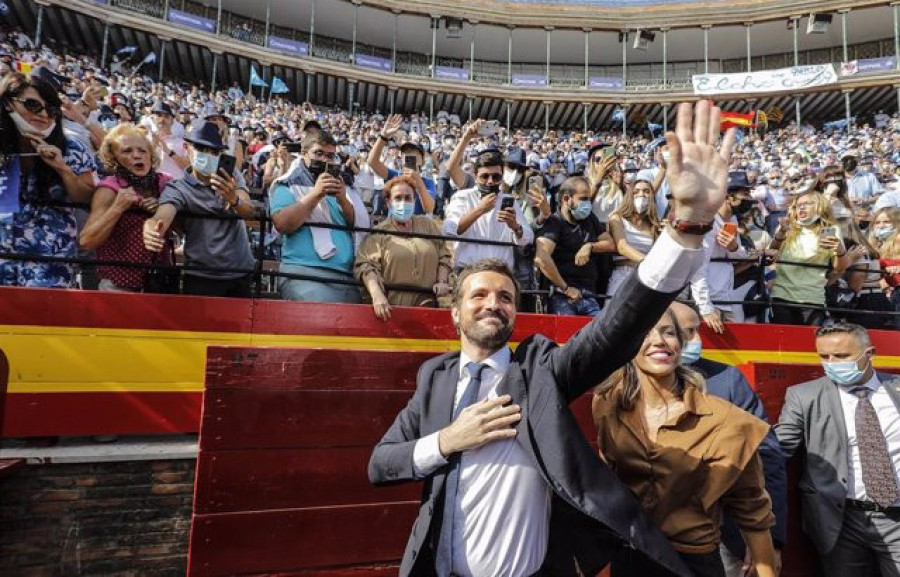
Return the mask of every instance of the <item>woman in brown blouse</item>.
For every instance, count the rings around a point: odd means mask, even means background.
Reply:
[[[637,356],[598,388],[593,401],[593,417],[598,429],[598,443],[601,457],[633,492],[691,570],[699,577],[725,577],[724,568],[718,552],[722,514],[725,509],[741,529],[759,577],[774,577],[774,551],[769,529],[775,523],[770,499],[764,488],[764,473],[756,450],[769,430],[767,424],[726,401],[705,394],[705,381],[700,374],[680,364],[683,336],[673,314],[668,311],[645,338]],[[656,576],[652,566],[639,557],[625,554],[613,564],[612,575]]]
[[[392,306],[432,307],[436,305],[436,297],[449,294],[450,288],[448,282],[452,259],[452,255],[445,241],[439,239],[419,238],[398,235],[371,233],[361,244],[357,252],[354,268],[355,277],[363,282],[371,298],[375,314],[381,320],[389,320]],[[383,193],[390,208],[389,217],[377,226],[379,230],[436,235],[442,235],[441,227],[431,217],[413,214],[417,183],[411,176],[401,175],[385,183]],[[385,285],[394,285],[420,289],[407,291],[386,289]]]

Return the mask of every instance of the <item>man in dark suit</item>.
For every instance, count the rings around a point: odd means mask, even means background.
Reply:
[[[900,482],[900,377],[874,371],[872,362],[875,352],[865,328],[851,323],[842,323],[816,330],[816,349],[826,373],[824,377],[788,388],[776,432],[786,456],[804,456],[800,481],[803,529],[818,549],[826,576],[864,576],[879,572],[883,577],[900,575]]]
[[[720,153],[715,148],[719,130],[719,110],[703,100],[693,109],[685,103],[679,108],[676,133],[666,134],[671,153],[668,175],[672,196],[674,220],[601,316],[561,346],[538,334],[526,339],[512,352],[508,345],[515,319],[518,288],[511,272],[499,261],[483,261],[463,271],[457,282],[451,313],[461,337],[461,352],[446,354],[426,362],[419,371],[417,390],[373,452],[369,466],[370,481],[379,485],[424,479],[422,504],[401,563],[400,575],[476,576],[595,575],[621,546],[632,548],[677,575],[690,575],[686,567],[631,494],[603,464],[582,435],[568,405],[635,355],[644,337],[702,262],[700,244],[724,198],[733,131],[727,133]],[[482,167],[475,177],[486,181],[493,167]]]
[[[702,374],[706,378],[707,393],[724,399],[768,423],[768,416],[762,403],[741,372],[734,366],[702,358],[702,344],[699,334],[701,319],[699,312],[693,306],[676,301],[671,307],[685,336],[685,344],[682,350],[682,363]],[[763,464],[766,489],[770,496],[776,524],[771,530],[773,544],[776,549],[776,566],[781,568],[780,552],[786,541],[786,520],[787,512],[786,491],[787,477],[785,467],[785,459],[773,429],[763,441],[758,451]],[[744,572],[746,548],[739,529],[733,522],[726,518],[722,528],[722,544],[721,551],[727,577],[739,577]]]

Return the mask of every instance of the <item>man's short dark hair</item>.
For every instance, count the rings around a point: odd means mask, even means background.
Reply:
[[[567,177],[560,186],[558,192],[558,198],[562,198],[564,196],[573,196],[578,190],[579,186],[585,186],[590,193],[590,182],[586,177],[579,175]]]
[[[477,155],[473,165],[475,171],[483,167],[503,166],[503,158],[499,151],[493,150],[485,151]]]
[[[463,293],[463,285],[466,279],[475,274],[483,272],[494,272],[503,275],[510,279],[514,286],[515,294],[515,300],[517,308],[520,298],[520,286],[515,276],[505,261],[494,258],[481,259],[475,263],[464,268],[459,274],[453,289],[452,298],[453,306],[460,306]]]
[[[818,338],[833,334],[849,334],[855,337],[858,343],[865,348],[871,346],[871,341],[866,329],[860,325],[848,322],[839,322],[831,325],[819,327],[814,335]]]
[[[324,147],[329,146],[337,147],[336,140],[327,131],[321,130],[323,131],[314,131],[306,134],[302,141],[302,149],[305,151],[310,150],[313,146],[317,144]]]

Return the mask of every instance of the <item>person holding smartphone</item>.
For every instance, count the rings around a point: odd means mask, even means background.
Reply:
[[[744,322],[743,305],[724,304],[724,302],[742,300],[742,294],[735,294],[734,280],[736,263],[722,261],[721,259],[739,260],[748,258],[749,254],[739,241],[738,230],[738,220],[750,211],[756,203],[751,197],[751,187],[745,171],[731,171],[729,177],[726,201],[718,211],[712,229],[704,237],[705,262],[691,282],[691,292],[706,325],[715,332],[721,335],[724,331],[724,322]]]
[[[242,219],[251,217],[255,214],[245,182],[235,170],[235,158],[224,154],[227,148],[217,127],[212,122],[204,122],[184,136],[190,167],[183,178],[173,180],[163,190],[155,214],[143,223],[143,242],[147,250],[159,252],[164,248],[168,232],[177,216],[182,213],[179,221],[185,235],[184,253],[186,269],[184,275],[182,293],[196,295],[243,298],[251,297],[250,287],[255,261],[250,246],[247,228]],[[228,215],[234,215],[241,218],[221,218]]]
[[[294,164],[292,170],[274,182],[270,192],[270,212],[275,229],[284,236],[279,271],[302,278],[283,277],[279,280],[278,289],[283,299],[312,302],[361,303],[361,293],[352,274],[358,240],[348,228],[356,227],[367,228],[370,224],[365,206],[354,189],[342,180],[335,139],[325,130],[309,132],[303,139],[302,146],[304,154],[300,162]],[[338,225],[344,228],[328,228],[314,225],[318,223]]]
[[[534,231],[527,224],[521,209],[513,197],[501,192],[501,184],[503,176],[503,158],[497,149],[489,149],[479,154],[475,161],[475,179],[477,184],[474,188],[458,191],[452,198],[446,210],[443,232],[447,235],[479,240],[503,241],[521,247],[527,247],[534,242]],[[489,245],[460,241],[455,253],[454,270],[459,270],[484,258],[495,258],[503,260],[513,270],[515,265],[513,246]]]
[[[787,218],[778,225],[769,248],[777,251],[777,275],[772,289],[773,313],[772,321],[781,324],[810,325],[821,325],[826,317],[824,310],[828,265],[841,273],[850,265],[850,258],[831,214],[828,200],[821,194],[812,189],[798,195],[790,207]],[[813,305],[810,308],[782,305]],[[804,265],[819,265],[814,267]]]
[[[410,141],[401,144],[400,151],[402,162],[402,170],[388,169],[382,159],[384,146],[396,136],[402,127],[403,120],[401,115],[395,113],[388,118],[378,137],[369,153],[367,161],[375,174],[386,181],[394,178],[403,174],[410,175],[416,182],[415,214],[433,214],[435,210],[435,200],[437,196],[436,185],[433,179],[421,177],[421,169],[424,165],[425,151],[420,145]]]

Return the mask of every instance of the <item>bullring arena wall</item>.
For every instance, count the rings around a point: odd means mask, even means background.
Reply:
[[[0,459],[27,459],[0,481],[0,573],[12,575],[146,574],[148,568],[163,574],[224,575],[280,572],[325,575],[393,575],[416,509],[418,486],[374,490],[365,479],[368,452],[412,393],[416,368],[427,357],[459,347],[447,310],[397,309],[389,323],[378,322],[368,306],[4,288],[0,291],[0,345],[10,362],[2,437],[63,437],[56,447],[4,448]],[[704,333],[705,357],[739,366],[759,393],[771,418],[777,420],[786,387],[821,374],[810,328],[769,325],[730,325],[724,336]],[[520,315],[513,338],[514,344],[536,331],[563,343],[587,321],[573,317]],[[813,575],[816,570],[792,507],[784,575]],[[895,333],[872,332],[880,369],[900,369],[900,342]],[[66,446],[68,438],[89,435],[143,435],[139,448],[125,439],[109,445]],[[586,398],[573,406],[588,439],[594,438]],[[199,448],[190,434],[200,430],[204,383],[207,390]],[[191,508],[194,513],[190,565],[187,560]]]

